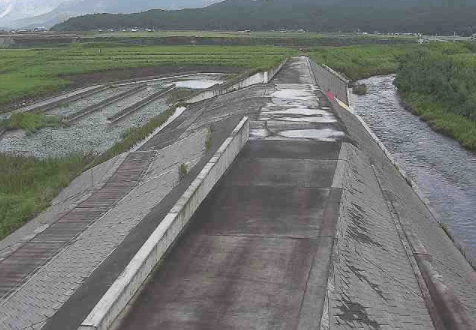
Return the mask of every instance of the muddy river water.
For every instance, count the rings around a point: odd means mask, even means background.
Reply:
[[[379,76],[360,81],[368,85],[368,93],[363,96],[352,95],[351,102],[355,112],[360,115],[394,156],[397,161],[416,182],[422,192],[430,201],[432,206],[443,222],[449,226],[455,236],[465,246],[468,256],[476,262],[476,153],[466,150],[453,140],[431,130],[426,123],[403,108],[400,104],[396,88],[392,83],[395,76]]]

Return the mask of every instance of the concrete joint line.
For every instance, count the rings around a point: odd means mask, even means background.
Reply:
[[[104,330],[108,329],[120,313],[124,309],[164,255],[173,243],[199,206],[230,165],[246,143],[249,136],[249,123],[248,118],[244,117],[237,126],[230,136],[222,145],[211,160],[205,166],[139,250],[116,280],[96,305],[79,327],[78,330]]]

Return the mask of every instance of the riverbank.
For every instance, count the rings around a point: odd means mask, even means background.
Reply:
[[[476,62],[475,58],[476,42],[457,42],[455,43],[431,43],[427,44],[373,45],[327,48],[314,48],[310,54],[312,59],[320,64],[324,64],[343,74],[353,83],[357,80],[379,75],[397,74],[396,84],[401,94],[402,103],[406,109],[417,115],[436,131],[457,140],[461,145],[470,150],[476,151]]]
[[[456,114],[452,112],[442,103],[432,101],[430,97],[413,93],[405,93],[399,92],[401,104],[406,109],[424,121],[435,131],[455,139],[464,147],[472,151],[476,151],[476,121],[471,120],[461,115]]]

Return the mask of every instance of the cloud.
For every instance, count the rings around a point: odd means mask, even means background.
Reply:
[[[13,7],[13,5],[11,2],[6,9],[1,13],[0,14],[0,18],[2,18],[9,14],[11,11]]]

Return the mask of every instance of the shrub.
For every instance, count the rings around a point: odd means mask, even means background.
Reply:
[[[187,166],[185,163],[182,163],[179,168],[179,179],[180,181],[186,176],[188,171]]]
[[[353,86],[352,89],[353,94],[361,95],[365,95],[367,92],[367,85],[365,84],[357,84]]]

